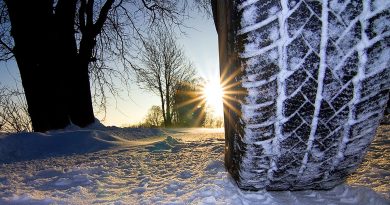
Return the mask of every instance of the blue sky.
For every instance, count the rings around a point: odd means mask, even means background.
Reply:
[[[218,51],[218,46],[217,35],[212,18],[207,18],[194,12],[195,14],[185,22],[188,28],[184,28],[185,35],[180,35],[178,41],[183,47],[186,55],[194,64],[200,76],[208,80],[219,80]],[[123,94],[115,100],[111,95],[108,104],[106,116],[103,122],[106,125],[114,125],[118,126],[134,124],[142,120],[149,108],[153,105],[160,105],[160,101],[158,97],[152,93],[144,90],[140,90],[135,83],[134,83],[129,92],[123,92]],[[9,61],[8,63],[0,62],[0,80],[1,84],[9,86],[15,86],[20,80],[17,67],[14,61]],[[102,121],[103,113],[97,113],[96,117]]]

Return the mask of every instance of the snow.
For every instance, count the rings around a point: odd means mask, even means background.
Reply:
[[[241,24],[244,26],[252,25],[252,24],[256,23],[257,11],[257,7],[255,6],[250,6],[249,8],[244,11],[242,15],[246,18],[242,18],[242,20]]]
[[[270,40],[272,40],[274,43],[279,37],[279,33],[278,28],[274,27],[271,29]],[[276,59],[275,57],[274,59]]]
[[[45,133],[25,133],[6,135],[0,136],[0,162],[3,163],[26,160],[46,158],[50,156],[58,156],[74,154],[81,154],[109,148],[117,146],[120,144],[134,144],[134,141],[129,141],[129,139],[135,139],[147,136],[159,136],[163,133],[156,129],[120,129],[113,127],[104,128],[94,125],[94,129],[88,130],[82,130],[74,126],[69,127],[65,130],[56,131],[52,131]]]
[[[147,149],[151,152],[159,152],[168,151],[177,150],[176,148],[175,150],[177,143],[178,145],[178,141],[170,136],[167,136],[165,140],[158,142],[152,145],[147,147]]]
[[[373,0],[373,9],[376,10],[382,9],[388,7],[390,4],[390,2],[387,0]]]
[[[271,15],[275,15],[279,10],[280,9],[276,6],[274,6],[270,8],[268,12],[270,16]]]
[[[269,18],[262,21],[258,23],[254,24],[253,23],[254,19],[253,21],[252,17],[243,18],[243,20],[242,20],[244,25],[248,25],[246,27],[242,26],[244,27],[239,31],[240,34],[244,34],[249,32],[263,27],[273,21],[277,19],[277,15],[276,15],[269,17]],[[253,15],[252,13],[249,13],[248,16]],[[250,10],[248,11],[252,12],[254,11]],[[243,16],[245,16],[244,13]]]
[[[238,9],[240,10],[247,6],[255,3],[259,1],[257,0],[246,0],[248,1],[244,1],[241,5],[238,5]]]
[[[78,129],[55,131],[42,134],[34,133],[27,133],[7,135],[0,138],[1,155],[0,172],[0,204],[32,204],[36,205],[47,204],[238,204],[297,204],[308,205],[320,203],[331,204],[389,204],[390,188],[388,184],[390,173],[388,159],[390,152],[389,142],[387,137],[390,133],[390,126],[383,126],[378,132],[378,136],[361,168],[343,184],[331,190],[270,192],[264,191],[253,192],[240,190],[223,166],[224,135],[222,129],[164,129],[160,130],[120,128]],[[74,152],[83,147],[83,151]],[[49,149],[53,154],[43,149]],[[90,145],[93,149],[87,149]],[[48,140],[47,144],[42,142]]]
[[[55,156],[89,152],[91,152],[112,146],[115,144],[115,138],[101,131],[95,130],[93,131],[69,131],[49,133],[27,133],[15,134],[0,138],[1,139],[0,148],[0,155],[1,156],[0,162],[9,162],[41,158],[49,156]]]

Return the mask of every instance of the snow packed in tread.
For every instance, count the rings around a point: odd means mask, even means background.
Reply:
[[[240,35],[244,38],[244,48],[241,54],[241,61],[245,70],[242,78],[243,86],[249,92],[241,106],[245,136],[239,146],[243,146],[239,164],[239,186],[248,189],[290,190],[309,189],[327,189],[341,183],[347,175],[354,171],[362,160],[378,126],[388,99],[390,84],[390,3],[381,1],[347,1],[337,0],[321,1],[289,0],[270,0],[266,1],[250,1],[237,4],[242,15]],[[267,106],[261,106],[267,102]]]

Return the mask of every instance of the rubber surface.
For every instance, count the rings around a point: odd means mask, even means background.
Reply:
[[[241,188],[252,190],[264,189],[275,190],[328,189],[344,181],[348,174],[354,171],[361,162],[374,136],[381,119],[388,100],[390,83],[390,3],[386,1],[375,1],[353,0],[349,1],[281,0],[249,0],[247,1],[234,1],[232,10],[240,20],[237,26],[234,41],[239,43],[236,48],[242,70],[240,74],[241,78],[237,80],[246,92],[237,107],[241,112],[229,122],[239,122],[238,128],[243,132],[226,128],[227,136],[227,168]]]

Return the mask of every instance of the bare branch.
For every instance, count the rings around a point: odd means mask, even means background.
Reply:
[[[85,31],[85,25],[86,27],[85,17],[86,1],[87,0],[80,0],[81,4],[80,2],[80,7],[78,12],[79,20],[80,30],[83,34]]]
[[[10,52],[8,53],[13,53],[13,49],[8,46],[4,41],[0,39],[0,44],[4,47]]]
[[[87,18],[86,21],[86,27],[88,28],[92,28],[93,26],[93,14],[94,0],[88,0],[86,6],[86,10],[85,10]]]
[[[101,10],[98,18],[94,26],[94,32],[95,36],[100,33],[101,30],[107,18],[108,13],[110,10],[115,0],[107,0],[105,4],[103,6]]]
[[[11,89],[7,87],[2,86],[0,89],[0,131],[9,132],[23,132],[32,130],[31,123],[28,113],[27,109],[27,105],[26,101],[24,97],[24,93],[21,92],[17,89]]]

